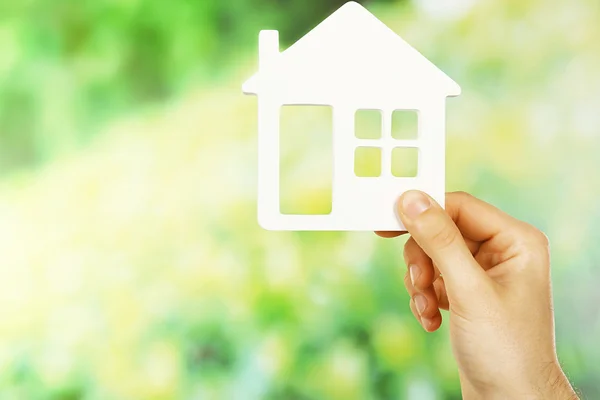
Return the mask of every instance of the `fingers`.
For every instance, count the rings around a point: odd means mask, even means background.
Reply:
[[[411,299],[410,304],[410,308],[413,314],[417,320],[427,332],[433,332],[437,330],[441,325],[442,321],[442,317],[440,313],[431,318],[421,317],[418,312],[416,305],[413,299]]]
[[[432,285],[439,274],[434,267],[432,261],[429,257],[419,246],[413,238],[410,238],[406,243],[404,247],[404,256],[405,260],[411,280],[412,285],[418,290],[424,290]]]
[[[439,309],[448,311],[450,306],[443,277],[439,277],[434,283],[433,286],[438,299],[438,305]]]
[[[381,231],[376,231],[375,233],[379,236],[383,238],[395,238],[406,234],[409,232],[399,232]]]
[[[514,231],[522,229],[523,223],[495,207],[464,192],[453,192],[446,194],[445,207],[447,213],[457,226],[461,232],[464,238],[477,242],[483,242],[491,239],[502,231]],[[375,232],[380,236],[386,238],[394,238],[405,234],[408,232]]]
[[[405,282],[408,291],[412,298],[414,292],[424,291],[429,288],[433,287],[437,300],[438,308],[445,310],[449,310],[449,303],[443,278],[440,276],[439,271],[433,264],[431,260],[426,254],[418,245],[414,239],[410,238],[405,244],[404,251],[405,262],[408,267],[408,271],[406,278],[410,278],[408,284]]]
[[[460,292],[466,287],[476,287],[485,281],[489,279],[474,259],[458,228],[448,214],[432,199],[424,193],[415,191],[409,191],[402,195],[398,203],[398,214],[404,225],[418,245],[439,269],[444,276],[450,294]]]
[[[438,297],[432,285],[423,290],[418,290],[413,286],[411,277],[409,272],[407,272],[404,279],[404,283],[411,298],[411,310],[426,331],[432,332],[438,329],[441,324],[441,315],[438,306]]]

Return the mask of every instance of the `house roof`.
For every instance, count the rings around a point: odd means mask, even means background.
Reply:
[[[277,55],[267,67],[261,70],[244,83],[243,88],[245,94],[258,94],[262,84],[274,79],[280,84],[296,80],[303,82],[313,80],[324,82],[344,78],[349,81],[374,87],[383,85],[388,86],[391,81],[396,81],[400,87],[423,88],[442,93],[447,96],[458,96],[461,90],[459,85],[361,5],[352,1],[343,6],[314,29],[285,51]]]

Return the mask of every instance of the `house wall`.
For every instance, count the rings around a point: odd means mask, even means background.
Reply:
[[[352,224],[352,229],[399,229],[395,212],[395,204],[399,196],[407,190],[420,190],[432,195],[443,207],[445,199],[445,97],[438,96],[438,100],[399,104],[382,108],[381,104],[356,103],[349,105],[334,106],[334,152],[335,152],[333,213],[341,217],[345,224]],[[414,178],[398,178],[393,176],[391,170],[391,149],[395,147],[395,142],[391,137],[391,115],[393,110],[414,109],[419,110],[419,138],[409,143],[419,148],[418,176]],[[354,118],[357,109],[383,109],[384,121],[384,133],[381,141],[364,141],[355,138]],[[382,176],[377,178],[359,178],[354,175],[354,152],[357,146],[373,146],[382,147]]]
[[[354,176],[354,152],[353,148],[354,128],[354,116],[355,110],[344,106],[338,107],[333,106],[334,119],[333,140],[333,155],[334,159],[333,180],[332,214],[347,215],[344,204],[348,202],[349,188],[351,187]]]
[[[277,218],[280,212],[280,161],[279,157],[280,141],[280,109],[281,105],[276,96],[265,93],[258,97],[258,130],[259,134],[258,147],[258,219],[261,226],[267,229],[276,229],[277,223]]]
[[[419,166],[423,172],[423,180],[426,184],[427,189],[426,192],[435,198],[442,207],[445,207],[446,176],[446,98],[444,97],[424,105],[421,111],[421,136],[420,143],[422,147],[420,163]]]
[[[372,99],[356,99],[340,98],[325,102],[315,102],[303,97],[300,102],[292,96],[274,92],[261,94],[259,98],[259,150],[258,214],[260,225],[268,229],[287,230],[397,230],[402,228],[395,214],[395,204],[399,196],[407,190],[415,189],[425,191],[443,205],[445,197],[445,96],[436,96],[437,100],[414,99],[410,102],[383,101]],[[306,216],[280,215],[280,107],[285,104],[316,104],[331,105],[333,109],[333,206],[331,215]],[[396,178],[391,173],[391,137],[384,137],[384,141],[373,145],[384,145],[382,175],[378,178],[357,178],[354,173],[354,153],[357,146],[366,144],[355,138],[354,120],[357,109],[382,109],[389,115],[386,124],[390,123],[393,109],[419,109],[419,137],[416,143],[420,149],[419,162],[419,174],[417,178]],[[389,125],[386,130],[390,136]]]

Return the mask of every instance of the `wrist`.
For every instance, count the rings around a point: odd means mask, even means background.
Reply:
[[[546,367],[534,377],[523,382],[518,382],[518,380],[513,380],[505,382],[498,382],[499,385],[495,385],[484,388],[478,388],[468,383],[468,381],[461,379],[461,385],[463,392],[463,398],[468,400],[481,399],[491,400],[512,398],[516,399],[565,400],[579,400],[579,397],[575,391],[558,363],[553,363]]]
[[[550,370],[546,378],[546,385],[540,388],[540,393],[544,395],[539,398],[562,400],[579,400],[579,397],[575,391],[558,363],[556,363]]]

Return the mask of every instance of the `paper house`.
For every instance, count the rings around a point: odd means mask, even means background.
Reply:
[[[445,110],[447,97],[460,95],[461,89],[456,83],[362,6],[350,1],[283,53],[279,50],[278,31],[261,31],[259,37],[259,71],[243,85],[244,93],[258,95],[259,148],[258,217],[260,225],[269,230],[397,230],[403,229],[395,214],[395,205],[399,196],[407,190],[420,190],[432,195],[443,207],[445,194]],[[283,215],[280,210],[280,109],[288,105],[327,105],[333,108],[333,173],[332,212],[327,215]],[[360,110],[381,110],[382,130],[380,139],[358,139],[355,133],[355,115]],[[392,135],[392,114],[397,110],[414,110],[418,117],[418,136],[413,140],[397,140]],[[398,148],[418,148],[418,172],[416,177],[396,177],[392,172],[392,152]],[[381,152],[381,175],[376,177],[360,177],[355,174],[355,157],[358,148],[378,148]]]

